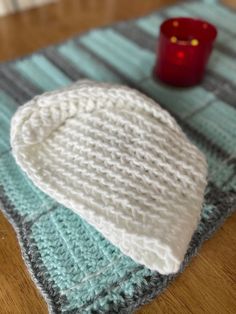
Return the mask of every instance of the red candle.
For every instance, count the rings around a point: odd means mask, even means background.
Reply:
[[[212,50],[213,43],[217,35],[217,30],[213,25],[205,21],[197,19],[180,17],[181,18],[172,18],[163,22],[160,28],[160,37],[159,41],[156,65],[154,71],[154,75],[166,83],[176,86],[191,86],[197,84],[202,80],[208,59]]]

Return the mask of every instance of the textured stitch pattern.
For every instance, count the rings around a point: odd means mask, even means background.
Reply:
[[[211,236],[236,209],[236,122],[235,97],[236,71],[235,65],[236,51],[235,41],[236,33],[236,14],[219,5],[209,5],[191,2],[172,7],[136,20],[123,22],[101,29],[96,29],[56,46],[51,46],[25,58],[0,65],[0,192],[1,208],[16,230],[25,260],[33,278],[42,292],[47,302],[51,313],[94,313],[130,313],[160,294],[177,275],[162,275],[139,264],[123,254],[77,214],[57,203],[33,185],[16,164],[12,155],[9,141],[10,120],[17,108],[37,95],[66,86],[82,78],[124,84],[137,89],[152,98],[173,115],[188,137],[207,157],[208,169],[208,181],[200,221],[191,241],[180,270],[181,273],[200,248],[202,243]],[[166,18],[174,16],[200,16],[216,25],[219,33],[204,80],[201,85],[188,89],[176,89],[160,84],[150,76],[156,56],[156,38],[160,23]]]
[[[152,270],[156,270],[163,274],[177,272],[181,264],[194,231],[199,221],[206,181],[207,168],[205,159],[197,148],[192,145],[171,116],[145,95],[123,86],[98,83],[90,81],[81,81],[65,89],[38,96],[20,108],[13,117],[11,125],[11,146],[17,162],[37,186],[54,199],[77,213],[98,230],[124,253]]]

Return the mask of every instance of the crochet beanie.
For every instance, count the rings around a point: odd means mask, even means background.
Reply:
[[[92,225],[123,252],[137,262],[163,274],[167,274],[177,272],[183,259],[200,216],[206,182],[207,166],[205,158],[195,146],[191,144],[172,116],[152,100],[139,92],[124,86],[88,81],[80,81],[66,88],[51,92],[38,96],[19,108],[12,119],[11,128],[11,142],[13,154],[18,164],[36,186],[58,202],[71,209]]]

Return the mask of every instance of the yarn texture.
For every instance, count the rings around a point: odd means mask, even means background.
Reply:
[[[174,273],[178,271],[188,247],[190,241],[199,221],[204,192],[206,186],[207,164],[203,155],[187,138],[170,114],[149,98],[137,91],[124,86],[82,80],[66,88],[46,93],[36,97],[17,110],[11,122],[11,144],[13,154],[18,164],[26,173],[36,186],[58,202],[71,209],[92,225],[125,254],[152,270],[156,270],[162,274]]]
[[[236,112],[235,108],[236,98],[235,89],[236,75],[235,66],[236,48],[232,43],[232,39],[236,34],[236,14],[221,5],[209,5],[198,2],[191,1],[182,3],[134,20],[130,20],[87,32],[57,45],[53,45],[20,59],[0,64],[0,209],[11,223],[17,235],[23,257],[32,278],[47,303],[49,312],[53,314],[116,314],[131,314],[144,304],[159,296],[187,267],[194,268],[199,261],[195,256],[200,251],[201,247],[222,225],[227,218],[236,211]],[[208,167],[208,182],[204,194],[204,199],[199,223],[194,233],[178,273],[163,275],[142,265],[123,253],[90,224],[78,214],[57,202],[37,187],[17,164],[13,156],[10,141],[10,131],[11,119],[18,108],[38,95],[67,86],[74,82],[85,78],[97,81],[128,85],[151,97],[174,117],[188,138],[206,156]],[[193,17],[200,16],[217,26],[219,33],[204,79],[199,86],[188,89],[176,89],[155,80],[151,75],[156,58],[156,46],[159,27],[164,19],[184,15]],[[176,225],[174,221],[165,233],[171,232]],[[185,188],[182,193],[193,194],[191,189]],[[166,312],[172,307],[172,303],[164,305]],[[40,144],[32,144],[36,150],[40,149]],[[181,237],[186,233],[182,229]],[[155,103],[155,110],[160,110]],[[213,238],[213,245],[218,243]],[[22,307],[23,313],[28,311]],[[127,136],[132,133],[126,131]],[[56,127],[55,132],[61,128]]]

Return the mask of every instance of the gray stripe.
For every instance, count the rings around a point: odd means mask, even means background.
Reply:
[[[30,99],[36,95],[41,93],[43,91],[42,90],[36,87],[32,83],[21,76],[20,73],[9,66],[4,66],[6,67],[0,67],[0,77],[1,75],[0,83],[0,87],[10,95],[20,104],[25,102]]]
[[[201,85],[202,86],[208,91],[210,91],[214,93],[217,98],[225,102],[234,108],[236,108],[236,99],[235,94],[236,86],[232,84],[229,84],[229,81],[224,79],[213,72],[209,69],[208,69]]]
[[[236,58],[236,52],[233,50],[229,48],[231,47],[225,46],[223,44],[216,41],[214,45],[214,49],[215,48],[221,52],[222,53],[234,59]]]
[[[50,47],[43,51],[43,55],[52,63],[57,67],[69,78],[73,81],[75,81],[86,77],[85,73],[84,75],[80,70],[80,72],[74,67],[72,63],[71,63],[58,52],[55,47]]]
[[[235,107],[236,103],[235,94],[236,86],[231,81],[227,80],[218,74],[213,71],[215,70],[208,69],[201,85],[204,88],[208,91],[214,92],[217,98],[223,101],[227,101],[229,105]],[[143,49],[147,49],[152,52],[154,52],[158,41],[157,38],[148,33],[141,29],[138,25],[132,24],[132,30],[130,26],[126,28],[125,22],[123,25],[115,25],[114,30],[131,41],[138,45]],[[139,33],[143,35],[139,38]],[[142,40],[145,36],[145,42]],[[147,47],[145,44],[146,41]]]
[[[123,22],[115,25],[112,28],[129,39],[130,40],[136,43],[141,47],[154,52],[157,44],[157,39],[151,36],[147,36],[147,32],[140,28],[136,27],[135,20],[133,23],[133,21],[128,24],[126,23],[128,22]]]
[[[231,156],[228,152],[224,150],[210,139],[206,137],[206,135],[197,130],[186,122],[180,119],[175,113],[170,110],[168,110],[175,118],[181,126],[183,129],[189,136],[198,141],[201,142],[202,145],[207,147],[210,151],[220,159],[223,160],[230,159],[230,155]],[[77,39],[75,42],[78,48],[78,49],[82,49],[92,57],[98,62],[102,64],[122,80],[123,82],[131,87],[135,88],[145,94],[147,94],[146,90],[139,85],[135,82],[126,77],[125,75],[113,67],[113,66],[90,50],[90,49],[86,47]],[[227,163],[229,164],[236,163],[236,160],[231,160]],[[162,103],[157,99],[157,100],[164,109],[165,107],[166,106]]]
[[[78,38],[73,42],[75,43],[77,48],[82,51],[84,52],[99,63],[100,64],[102,65],[112,73],[118,77],[119,78],[120,78],[123,83],[128,85],[131,87],[135,88],[135,84],[128,78],[119,71],[117,70],[111,65],[101,58],[88,48],[79,41],[79,38]]]
[[[181,8],[188,13],[193,15],[194,16],[198,15],[192,8],[191,6],[187,5],[182,5]],[[235,34],[232,30],[232,32],[228,29],[221,25],[217,25],[217,28],[221,29],[225,32],[229,34],[231,36],[235,37]],[[204,16],[203,19],[206,19],[207,17],[205,18]],[[168,13],[168,9],[166,12]],[[214,23],[216,22],[211,22]]]
[[[18,87],[28,95],[32,97],[42,92],[42,89],[41,89],[33,84],[30,80],[24,77],[20,72],[9,65],[9,66],[3,68],[2,70],[9,79],[13,80]]]
[[[0,89],[7,93],[11,97],[20,105],[24,103],[29,99],[28,96],[27,96],[16,88],[15,87],[11,80],[10,80],[6,78],[1,77],[0,82]]]

